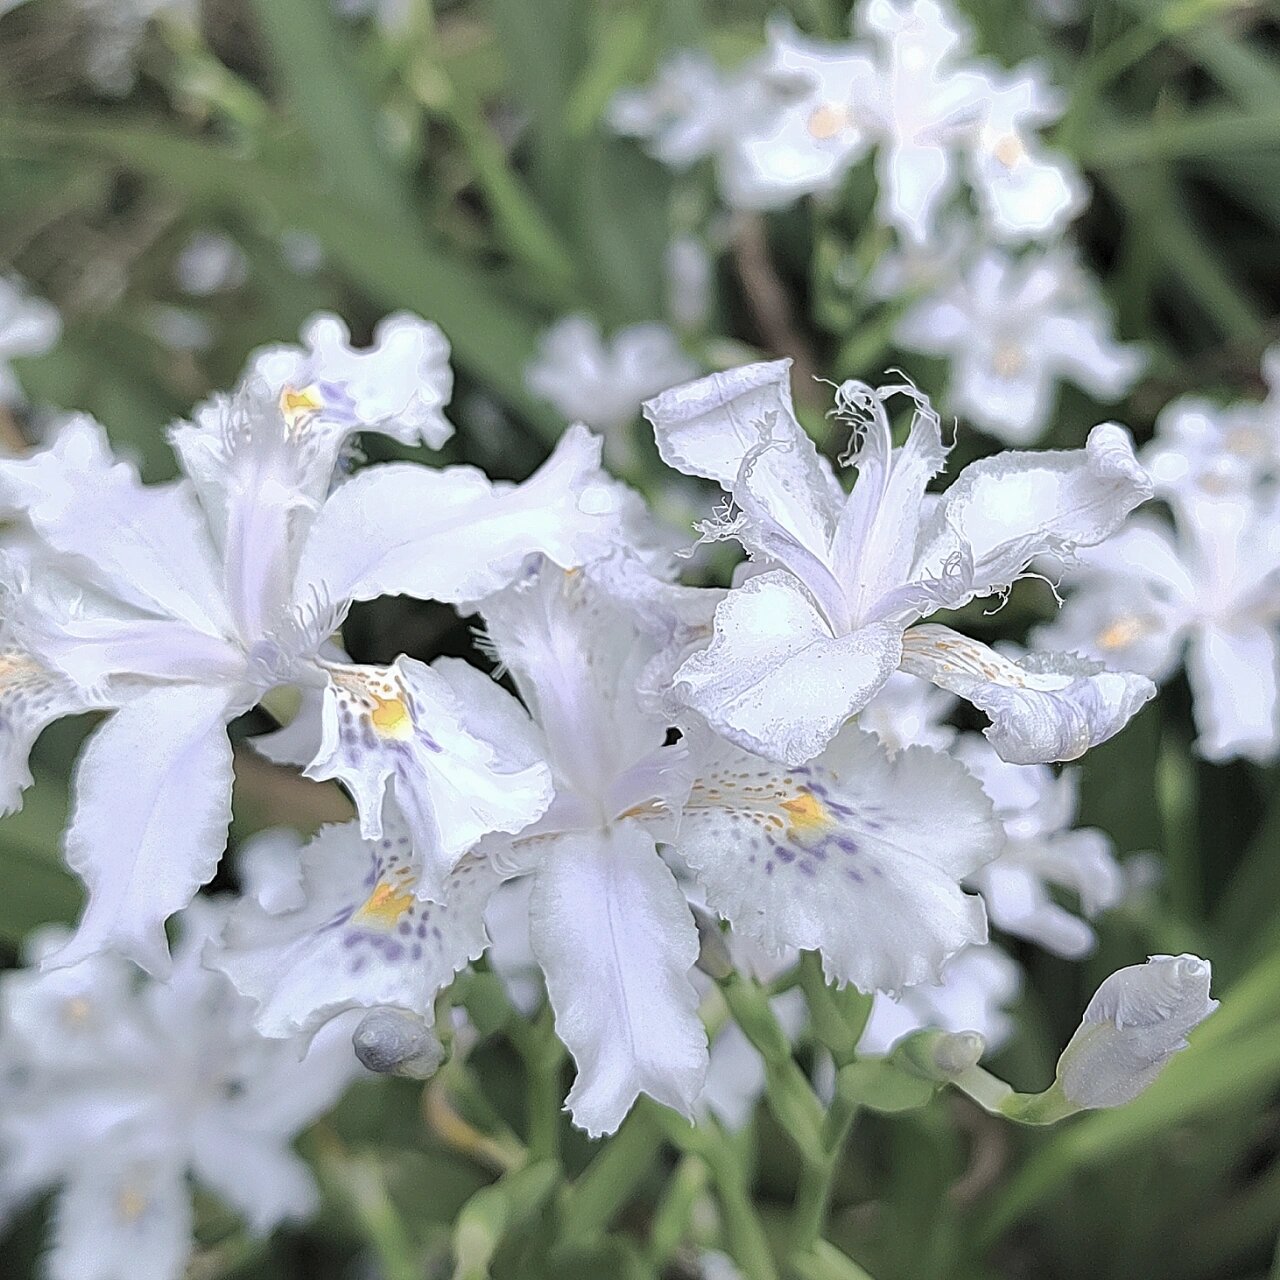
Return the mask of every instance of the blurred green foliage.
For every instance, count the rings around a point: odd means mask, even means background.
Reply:
[[[333,308],[362,336],[385,311],[406,307],[440,323],[455,347],[458,436],[444,453],[511,477],[527,475],[564,425],[526,391],[522,374],[540,327],[568,310],[587,309],[608,326],[663,316],[663,246],[708,211],[705,176],[672,174],[600,126],[605,103],[673,48],[700,43],[732,63],[758,46],[768,12],[786,6],[805,30],[837,36],[848,22],[843,1],[465,0],[424,8],[402,38],[335,17],[325,0],[209,0],[198,38],[158,23],[147,38],[137,87],[120,101],[95,96],[77,79],[74,6],[35,0],[0,18],[0,257],[62,308],[66,335],[58,349],[18,368],[33,402],[95,413],[151,480],[173,473],[162,427],[210,389],[228,385],[253,346],[292,338],[308,313]],[[1133,1106],[1045,1131],[1015,1131],[950,1095],[905,1115],[859,1117],[838,1174],[829,1238],[879,1280],[985,1277],[1277,1277],[1280,1212],[1280,800],[1277,769],[1205,765],[1191,754],[1188,692],[1176,681],[1125,732],[1083,762],[1084,821],[1107,830],[1121,853],[1161,852],[1166,883],[1150,904],[1108,917],[1097,954],[1077,966],[1024,950],[1030,976],[1017,1041],[995,1065],[1019,1087],[1043,1087],[1089,993],[1107,972],[1151,953],[1193,949],[1213,959],[1222,1009],[1153,1090]],[[1082,25],[1056,31],[1019,0],[966,0],[983,48],[1004,61],[1041,56],[1072,99],[1055,139],[1088,173],[1095,197],[1079,233],[1118,313],[1120,335],[1149,345],[1153,370],[1120,414],[1142,440],[1167,400],[1189,390],[1227,398],[1255,394],[1259,353],[1280,334],[1280,8],[1225,0],[1092,0]],[[407,1083],[361,1086],[309,1142],[333,1209],[304,1232],[246,1245],[210,1209],[197,1276],[274,1277],[446,1275],[453,1223],[494,1210],[471,1197],[495,1174],[466,1135],[527,1132],[525,1071],[508,1035],[490,1034],[471,1059],[483,1087],[444,1077],[423,1098]],[[491,1265],[494,1277],[687,1276],[695,1206],[715,1153],[676,1152],[656,1108],[641,1107],[610,1145],[593,1148],[561,1119],[554,1137],[570,1178],[544,1195],[532,1167]],[[891,349],[886,321],[831,264],[864,252],[870,174],[855,170],[841,199],[768,218],[767,255],[791,302],[793,333],[828,377],[871,376],[900,363],[928,390],[939,368]],[[45,733],[26,810],[0,825],[0,937],[10,956],[34,924],[75,918],[80,892],[58,861],[72,763],[87,721]],[[466,648],[466,626],[444,611],[392,600],[361,611],[347,636],[356,658]],[[342,803],[332,793],[244,761],[237,801],[238,834],[280,821],[313,827]],[[751,1173],[744,1186],[773,1238],[786,1234],[798,1171],[788,1139],[764,1111],[740,1143]],[[192,300],[176,288],[173,258],[194,230],[225,229],[248,256],[248,280],[233,291]],[[777,337],[757,327],[750,283],[730,260],[720,265],[713,334],[696,353],[710,365],[769,349]],[[174,353],[154,335],[160,306],[197,310],[215,337],[207,351]],[[998,616],[967,619],[980,634],[1016,637],[1050,602],[1026,586]],[[1097,411],[1081,394],[1064,396],[1050,443],[1079,444]],[[6,1274],[28,1275],[38,1252],[38,1215],[27,1216],[9,1241]],[[312,274],[293,272],[280,248],[284,234],[305,234],[323,253]],[[857,1275],[817,1257],[810,1275]],[[986,447],[966,435],[962,455]]]

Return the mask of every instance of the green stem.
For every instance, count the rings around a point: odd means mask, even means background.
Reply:
[[[377,1156],[371,1153],[349,1153],[331,1130],[320,1128],[314,1134],[318,1150],[318,1165],[322,1181],[339,1195],[355,1214],[365,1236],[378,1258],[380,1271],[386,1280],[421,1280],[421,1272],[416,1250],[387,1188],[382,1167]]]
[[[559,1160],[560,1118],[562,1103],[561,1070],[564,1058],[564,1049],[554,1030],[553,1016],[548,1005],[540,1014],[532,1036],[526,1038],[521,1050],[527,1076],[527,1142],[531,1161]]]
[[[612,1219],[633,1197],[640,1183],[649,1176],[661,1148],[663,1133],[643,1111],[635,1111],[576,1180],[566,1195],[562,1215],[562,1237],[566,1245],[578,1244],[605,1233]]]
[[[553,225],[548,221],[516,177],[505,148],[489,126],[475,97],[452,77],[442,60],[428,52],[419,57],[408,70],[407,80],[417,102],[429,113],[445,120],[469,159],[478,185],[496,225],[500,240],[518,257],[550,295],[547,301],[565,310],[576,305],[575,264]],[[422,34],[423,48],[435,46],[434,24],[430,20],[430,6],[424,6],[428,28]]]
[[[208,47],[199,31],[189,23],[162,16],[155,26],[175,59],[174,80],[180,93],[214,112],[252,136],[258,136],[270,122],[271,111],[268,103],[254,86],[230,70]]]
[[[698,1201],[704,1194],[709,1177],[709,1170],[702,1156],[685,1154],[680,1160],[666,1187],[654,1213],[650,1229],[647,1258],[656,1271],[662,1272],[691,1232],[691,1226]]]
[[[790,1043],[772,1011],[767,995],[757,982],[735,973],[721,983],[721,991],[736,1022],[764,1060],[766,1076],[766,1096],[770,1108],[807,1161],[822,1159],[824,1151],[822,1142],[823,1108],[807,1079],[792,1055]]]
[[[847,1139],[858,1111],[857,1102],[850,1091],[837,1089],[827,1114],[822,1135],[824,1151],[820,1159],[806,1161],[802,1169],[797,1189],[790,1242],[789,1256],[793,1271],[798,1259],[809,1254],[821,1240],[826,1224],[836,1175]]]
[[[778,1274],[765,1232],[752,1202],[747,1175],[729,1137],[720,1125],[712,1121],[696,1128],[670,1110],[657,1105],[643,1104],[646,1113],[652,1116],[668,1140],[682,1152],[700,1157],[710,1171],[721,1207],[728,1251],[746,1280],[778,1280]]]
[[[868,1272],[827,1242],[821,1241],[807,1254],[793,1260],[792,1269],[798,1280],[873,1280]]]
[[[489,1280],[489,1264],[505,1237],[543,1212],[560,1179],[560,1167],[551,1161],[510,1172],[494,1183],[477,1191],[459,1212],[453,1234],[455,1261],[454,1280]]]
[[[838,1068],[854,1060],[858,1043],[871,1012],[872,998],[849,987],[839,991],[827,983],[818,952],[806,952],[802,956],[797,973],[808,1004],[813,1033],[832,1054]]]

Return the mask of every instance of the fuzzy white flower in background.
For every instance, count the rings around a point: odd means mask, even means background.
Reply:
[[[1125,878],[1109,838],[1098,829],[1073,827],[1078,807],[1078,775],[1069,769],[1057,774],[1046,765],[1013,765],[1001,760],[987,742],[969,733],[956,745],[955,754],[981,783],[1005,828],[1006,842],[1002,853],[972,876],[970,884],[982,894],[992,924],[1002,931],[1034,942],[1057,955],[1074,960],[1088,954],[1096,945],[1096,934],[1086,921],[1120,904],[1126,892]],[[1052,890],[1065,890],[1079,900],[1081,919],[1056,901]]]
[[[0,405],[13,406],[21,403],[25,397],[10,362],[13,358],[40,355],[52,349],[60,339],[62,326],[59,312],[50,302],[30,294],[21,282],[11,276],[0,278]]]
[[[697,375],[697,365],[684,353],[674,333],[662,324],[642,324],[625,327],[606,340],[595,321],[582,314],[564,317],[542,335],[537,352],[526,370],[526,384],[534,394],[551,403],[568,422],[583,422],[604,436],[606,461],[616,468],[624,468],[635,458],[633,432],[638,431],[641,401]]]
[[[674,325],[682,333],[696,332],[706,327],[712,310],[714,291],[714,263],[706,242],[695,236],[687,234],[674,237],[667,248],[664,263],[666,282],[666,307]]]
[[[744,119],[718,169],[721,189],[731,207],[773,210],[809,194],[833,190],[853,164],[866,155],[871,141],[850,104],[869,98],[876,70],[866,50],[848,43],[833,44],[804,36],[786,20],[774,20],[767,29],[767,53],[744,69],[744,74],[754,73],[764,108]]]
[[[163,304],[153,304],[146,309],[145,320],[146,326],[157,342],[174,352],[202,352],[211,349],[217,339],[214,327],[207,318],[194,309]]]
[[[703,1086],[708,1050],[690,972],[700,947],[685,889],[657,851],[664,841],[695,878],[709,908],[728,920],[744,939],[775,953],[804,947],[821,951],[828,977],[866,989],[896,989],[934,977],[950,954],[986,937],[981,905],[958,884],[997,851],[1002,836],[985,797],[959,764],[917,747],[890,760],[870,736],[850,729],[810,766],[788,771],[696,731],[670,744],[668,719],[641,696],[684,614],[709,613],[720,593],[675,588],[656,579],[639,586],[634,564],[613,558],[569,576],[550,564],[481,605],[491,643],[530,708],[555,781],[555,798],[543,818],[515,836],[487,838],[454,872],[439,906],[416,902],[410,868],[401,863],[389,879],[384,844],[370,847],[375,866],[365,872],[348,856],[320,857],[326,836],[312,846],[307,909],[273,916],[249,904],[236,921],[223,965],[240,988],[262,1002],[260,1027],[271,1034],[310,1029],[344,1007],[395,1004],[429,1019],[434,992],[484,946],[484,904],[503,877],[530,876],[529,927],[533,954],[544,974],[559,1033],[578,1063],[578,1079],[567,1100],[576,1122],[593,1134],[614,1130],[642,1091],[688,1114]]]
[[[1110,423],[1093,429],[1083,450],[1000,454],[969,465],[941,496],[926,496],[926,485],[944,466],[948,450],[929,402],[908,384],[878,389],[850,381],[837,390],[837,415],[850,423],[855,440],[845,458],[859,474],[849,495],[794,417],[788,384],[789,360],[714,374],[645,403],[664,460],[681,471],[716,481],[729,495],[723,512],[702,525],[704,538],[736,538],[753,558],[753,571],[717,607],[711,644],[685,659],[675,674],[674,695],[727,739],[770,758],[798,766],[819,753],[848,718],[861,710],[899,666],[971,701],[993,719],[987,735],[1004,757],[1022,764],[1074,758],[1118,731],[1155,690],[1146,677],[1106,671],[1067,655],[1034,655],[1016,663],[945,626],[912,624],[936,611],[1009,590],[1040,554],[1065,557],[1104,540],[1152,490],[1136,460],[1127,431]],[[897,396],[909,403],[914,417],[905,445],[893,449],[887,404]]]
[[[951,366],[947,399],[954,412],[1008,444],[1028,444],[1041,436],[1049,424],[1060,379],[1070,380],[1103,402],[1114,401],[1130,390],[1146,360],[1138,348],[1114,341],[1110,317],[1095,285],[1069,248],[1060,246],[1016,260],[998,249],[985,250],[967,269],[909,308],[894,331],[898,342],[911,349],[948,358]]]
[[[1280,346],[1271,348],[1262,359],[1262,376],[1270,391],[1262,402],[1238,402],[1221,406],[1199,397],[1183,397],[1169,404],[1157,418],[1155,436],[1141,455],[1163,497],[1197,490],[1211,495],[1246,494],[1251,486],[1280,481]]]
[[[1101,985],[1087,1007],[1079,1027],[1059,1059],[1056,1078],[1064,1096],[1079,1108],[1102,1108],[1120,1106],[1134,1099],[1153,1083],[1170,1059],[1187,1045],[1187,1035],[1216,1009],[1219,1002],[1210,998],[1211,964],[1191,954],[1175,956],[1155,955],[1144,964],[1124,968],[1110,975]]]
[[[1003,825],[1006,838],[1001,853],[971,877],[968,885],[982,895],[991,924],[1002,931],[1032,941],[1065,958],[1078,959],[1092,951],[1097,939],[1088,921],[1119,905],[1130,892],[1128,868],[1117,862],[1110,839],[1098,829],[1076,829],[1079,773],[1069,768],[1058,773],[1043,764],[1013,764],[1001,759],[990,743],[974,733],[960,734],[944,720],[954,707],[955,698],[918,677],[896,672],[858,716],[857,725],[873,732],[891,752],[915,743],[949,750],[981,784]],[[1067,891],[1079,901],[1080,916],[1060,904],[1054,891]],[[948,1030],[982,1029],[944,1026]]]
[[[249,265],[245,253],[231,236],[221,231],[205,230],[194,233],[183,247],[175,260],[174,274],[183,291],[193,296],[204,297],[222,291],[237,288],[248,279]]]
[[[1240,757],[1265,762],[1275,758],[1280,745],[1280,502],[1273,491],[1259,490],[1213,495],[1195,488],[1170,501],[1174,524],[1144,516],[1136,517],[1109,543],[1087,552],[1064,581],[1069,599],[1055,620],[1035,633],[1035,643],[1066,648],[1166,680],[1184,660],[1193,695],[1198,751],[1211,761]]]
[[[999,241],[1055,240],[1088,201],[1083,177],[1067,159],[1040,146],[1036,132],[1056,122],[1066,112],[1067,94],[1048,83],[1046,67],[1029,62],[1008,75],[989,69],[981,123],[965,154],[969,180],[991,236]]]
[[[869,1018],[858,1045],[859,1052],[871,1055],[887,1054],[899,1040],[921,1029],[936,1029],[956,1033],[971,1031],[982,1035],[988,1051],[995,1052],[1005,1044],[1014,1030],[1008,1009],[1022,993],[1023,977],[1021,966],[996,944],[968,947],[948,961],[937,984],[922,984],[904,991],[897,999],[884,994],[876,995]]]
[[[769,24],[767,51],[726,76],[702,55],[686,52],[671,58],[649,90],[624,92],[615,101],[610,122],[617,131],[646,139],[654,156],[679,167],[714,156],[721,188],[731,206],[752,209],[779,208],[805,195],[833,191],[853,166],[874,150],[881,219],[918,245],[933,237],[941,211],[967,177],[990,235],[1009,240],[1055,237],[1084,204],[1083,182],[1070,163],[1040,146],[1036,132],[1061,116],[1066,100],[1046,82],[1043,69],[1030,63],[1010,73],[971,57],[968,22],[951,6],[934,0],[872,0],[856,10],[854,39],[834,42],[805,37],[785,20]]]
[[[893,245],[880,255],[865,280],[865,288],[872,297],[887,302],[917,298],[950,286],[961,275],[964,265],[982,248],[972,219],[966,215],[954,214],[945,219],[927,242],[920,244],[904,240]]]
[[[171,981],[162,985],[146,980],[124,959],[104,955],[49,973],[18,969],[0,977],[0,1095],[0,1210],[13,1209],[46,1190],[57,1189],[46,1268],[51,1280],[180,1280],[193,1248],[193,1216],[188,1178],[224,1200],[256,1235],[315,1213],[320,1199],[312,1175],[290,1146],[297,1133],[331,1108],[355,1074],[349,1043],[337,1025],[306,1049],[304,1042],[263,1038],[252,1026],[252,1006],[220,975],[201,966],[201,952],[222,921],[222,908],[203,901],[184,916]],[[28,949],[32,965],[59,942],[48,932],[34,935]]]
[[[705,159],[716,160],[723,176],[732,172],[740,139],[773,118],[779,99],[784,102],[792,95],[789,86],[774,87],[759,72],[758,63],[751,61],[734,73],[724,73],[708,55],[682,50],[661,63],[651,87],[619,91],[609,105],[607,121],[616,133],[641,139],[650,155],[670,166],[681,170]]]
[[[910,745],[920,745],[945,750],[954,742],[958,731],[945,721],[957,702],[955,696],[917,676],[900,671],[893,673],[857,716],[858,727],[873,733],[892,754]]]
[[[323,317],[308,326],[309,348],[274,348],[253,359],[243,393],[205,406],[171,435],[186,476],[173,484],[144,487],[131,467],[113,458],[101,427],[86,418],[70,422],[44,452],[0,464],[0,509],[20,518],[27,533],[7,563],[4,681],[0,685],[5,807],[17,807],[31,743],[46,723],[89,706],[115,709],[81,753],[66,844],[68,861],[89,885],[89,904],[63,963],[113,945],[158,974],[168,964],[162,922],[212,876],[225,844],[233,774],[225,725],[279,685],[302,686],[307,716],[257,743],[274,759],[305,765],[313,778],[340,778],[354,794],[366,835],[380,834],[385,795],[407,815],[429,893],[465,849],[490,830],[518,830],[547,807],[551,783],[545,765],[510,748],[523,713],[512,698],[471,708],[441,669],[402,657],[389,667],[353,665],[330,639],[352,602],[396,593],[460,604],[509,582],[531,552],[544,552],[568,566],[612,538],[616,497],[598,471],[599,445],[582,427],[566,433],[549,462],[523,486],[494,484],[472,467],[373,466],[329,492],[341,451],[354,429],[389,430],[402,438],[440,439],[449,380],[438,329],[408,317],[394,317],[379,328],[379,345],[363,353],[346,347],[341,322]]]

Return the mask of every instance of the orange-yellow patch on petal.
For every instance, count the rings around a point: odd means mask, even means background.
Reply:
[[[384,698],[372,693],[373,706],[369,717],[375,730],[381,737],[402,740],[411,738],[413,734],[413,721],[405,703],[400,697]]]
[[[808,131],[813,138],[820,141],[829,140],[850,127],[852,119],[847,108],[837,103],[821,103],[811,112],[806,125]]]
[[[1098,645],[1109,652],[1124,649],[1142,637],[1148,629],[1147,624],[1139,616],[1125,615],[1116,619],[1103,629],[1098,638]]]
[[[1021,138],[1015,133],[1008,133],[999,138],[992,148],[992,153],[1000,164],[1009,169],[1014,168],[1020,161],[1026,157],[1026,148]]]
[[[318,388],[313,385],[300,389],[287,386],[281,392],[279,404],[287,426],[292,431],[297,430],[306,418],[323,408],[323,401]]]
[[[808,790],[801,790],[796,796],[781,802],[781,808],[787,813],[790,827],[795,831],[803,834],[828,829],[834,825],[833,818],[821,801]]]
[[[84,1026],[90,1019],[92,1012],[92,1007],[89,1001],[83,996],[73,996],[66,1000],[62,1007],[62,1017],[65,1024],[70,1027],[75,1028]]]
[[[120,1189],[117,1199],[117,1208],[120,1219],[127,1223],[133,1223],[140,1219],[146,1211],[148,1206],[147,1197],[138,1189],[131,1185],[126,1185]]]
[[[368,899],[354,914],[352,920],[358,923],[389,927],[395,925],[414,902],[414,894],[384,881],[379,881]]]

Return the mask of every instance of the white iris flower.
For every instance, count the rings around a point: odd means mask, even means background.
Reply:
[[[232,757],[225,725],[279,685],[301,686],[321,708],[321,733],[307,720],[266,745],[276,758],[294,757],[313,778],[340,778],[355,796],[366,836],[380,836],[385,794],[406,814],[429,894],[466,849],[491,830],[518,830],[544,810],[551,796],[547,767],[511,745],[521,712],[513,699],[493,700],[480,713],[461,698],[448,673],[403,656],[388,667],[353,665],[330,639],[352,602],[395,593],[458,604],[503,587],[534,551],[573,566],[613,528],[614,493],[598,472],[600,443],[582,428],[570,429],[544,467],[523,486],[495,483],[471,467],[433,468],[407,463],[370,467],[329,493],[341,449],[354,430],[375,430],[438,444],[448,429],[439,412],[450,390],[445,341],[434,326],[400,315],[383,323],[375,348],[353,352],[338,321],[321,317],[308,330],[310,349],[278,348],[255,357],[241,395],[205,407],[171,436],[186,476],[174,483],[144,487],[132,467],[113,458],[101,427],[85,418],[69,423],[45,452],[0,464],[0,508],[20,516],[28,533],[11,562],[0,699],[4,800],[13,808],[28,777],[25,758],[35,735],[51,720],[91,705],[114,708],[81,755],[66,846],[68,860],[89,886],[89,903],[63,963],[114,945],[157,974],[168,964],[162,923],[215,873],[230,816]]]
[[[1273,493],[1260,489],[1215,494],[1190,487],[1170,501],[1174,527],[1154,518],[1135,517],[1113,540],[1087,553],[1067,582],[1075,587],[1059,617],[1038,633],[1037,641],[1118,663],[1163,682],[1184,660],[1193,695],[1199,752],[1213,762],[1242,757],[1265,763],[1280,751],[1280,508]]]
[[[411,866],[388,835],[359,863],[350,856],[355,830],[343,827],[321,836],[305,855],[308,907],[273,915],[249,904],[235,924],[223,965],[240,988],[262,1002],[262,1029],[273,1035],[311,1029],[345,1007],[391,1004],[429,1018],[434,992],[485,946],[484,903],[503,877],[530,876],[529,925],[533,954],[543,972],[560,1034],[578,1063],[578,1079],[567,1101],[577,1123],[594,1134],[613,1130],[642,1091],[688,1114],[703,1087],[708,1050],[690,972],[700,947],[686,892],[657,850],[665,843],[696,878],[699,897],[743,937],[775,954],[798,948],[819,950],[829,978],[865,989],[896,989],[934,977],[951,953],[986,938],[982,906],[959,883],[999,850],[1002,835],[986,798],[960,765],[935,752],[914,747],[890,759],[871,736],[850,728],[814,763],[790,770],[714,739],[695,726],[680,742],[670,742],[670,720],[641,694],[666,647],[687,644],[682,630],[701,593],[654,581],[647,592],[615,559],[570,575],[550,564],[482,604],[491,642],[531,710],[555,782],[555,798],[541,820],[512,837],[490,837],[455,868],[438,905],[418,901]]]
[[[664,460],[685,473],[715,480],[729,495],[725,511],[704,526],[704,537],[738,539],[751,555],[755,570],[717,606],[711,643],[686,659],[675,673],[676,696],[731,742],[778,761],[797,766],[816,756],[901,666],[967,699],[992,718],[987,735],[1004,758],[1021,764],[1074,758],[1118,731],[1155,690],[1146,677],[1109,672],[1068,655],[1035,654],[1016,663],[944,625],[915,625],[930,614],[1008,590],[1039,554],[1067,557],[1106,538],[1152,490],[1124,429],[1109,423],[1093,429],[1083,450],[1000,454],[969,465],[941,496],[925,492],[947,459],[938,416],[909,384],[874,389],[851,381],[837,391],[837,412],[856,423],[857,439],[846,458],[859,473],[848,495],[794,417],[788,384],[788,360],[733,369],[667,392],[645,404]],[[894,449],[886,403],[896,395],[909,400],[915,413],[906,444]]]
[[[47,1271],[52,1280],[113,1280],[125,1274],[144,1280],[180,1280],[192,1251],[193,1215],[188,1175],[237,1211],[254,1233],[265,1233],[284,1220],[307,1218],[319,1208],[319,1194],[308,1168],[289,1146],[298,1132],[331,1108],[356,1073],[349,1043],[335,1028],[312,1044],[263,1038],[252,1026],[252,1004],[201,963],[201,952],[222,921],[222,909],[203,901],[185,915],[169,982],[148,981],[119,956],[103,955],[48,973],[15,969],[0,980],[0,1210],[15,1207],[47,1189],[58,1188]],[[35,935],[28,949],[32,963],[59,944],[54,932]]]

